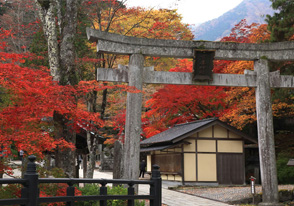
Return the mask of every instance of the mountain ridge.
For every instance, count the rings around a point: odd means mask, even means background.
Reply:
[[[270,0],[243,0],[239,5],[229,11],[225,13],[219,17],[203,23],[197,26],[191,28],[195,37],[194,40],[204,40],[213,41],[221,39],[221,38],[230,34],[231,29],[243,19],[246,19],[248,24],[254,23],[258,23],[262,24],[265,23],[265,18],[267,14],[272,15],[275,11],[271,8],[271,4]]]

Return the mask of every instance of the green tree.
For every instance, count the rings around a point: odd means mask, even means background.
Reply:
[[[294,26],[293,28],[294,22],[294,1],[292,0],[271,0],[273,9],[277,10],[278,11],[273,14],[273,16],[267,15],[267,16],[266,20],[268,24],[268,28],[271,32],[271,40],[274,41],[287,41],[293,38],[294,32]]]
[[[290,0],[271,0],[273,9],[278,10],[272,15],[274,16],[267,15],[268,30],[271,32],[271,36],[270,41],[276,42],[285,41],[289,41],[294,40],[294,1]],[[272,96],[274,102],[281,102],[288,103],[293,101],[294,91],[293,89],[273,89],[274,91]],[[281,74],[288,75],[294,75],[294,66],[293,62],[272,62],[270,67],[271,71],[279,70]],[[281,115],[283,116],[290,117],[290,115]],[[277,111],[281,111],[280,107]],[[289,110],[285,114],[289,114]]]

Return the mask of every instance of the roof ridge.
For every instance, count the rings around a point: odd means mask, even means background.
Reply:
[[[211,117],[213,118],[210,118],[198,120],[191,122],[190,122],[179,124],[174,125],[174,127],[186,125],[191,124],[202,122],[213,120],[217,120],[219,118],[215,117]]]

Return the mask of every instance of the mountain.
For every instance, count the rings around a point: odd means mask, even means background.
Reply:
[[[270,0],[243,0],[238,6],[219,17],[201,24],[193,28],[192,29],[194,35],[196,40],[205,40],[214,41],[219,39],[230,34],[232,28],[243,19],[246,19],[248,24],[255,23],[265,23],[265,18],[267,14],[272,15],[274,12],[272,8],[271,9],[271,4]]]

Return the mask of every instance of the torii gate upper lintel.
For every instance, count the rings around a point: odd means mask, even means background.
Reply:
[[[172,40],[152,39],[131,37],[118,34],[110,33],[92,29],[87,27],[87,31],[88,41],[97,42],[97,51],[108,53],[125,55],[136,54],[141,54],[145,56],[171,57],[178,58],[193,58],[194,54],[194,49],[204,50],[215,50],[215,60],[244,60],[253,61],[261,58],[265,58],[271,61],[294,61],[294,41],[273,43],[263,43],[259,44],[253,43],[215,42],[207,41],[194,41]]]
[[[97,43],[97,51],[116,54],[130,55],[129,70],[121,69],[108,69],[98,68],[97,80],[112,81],[129,82],[129,85],[142,89],[142,83],[173,84],[227,86],[256,87],[256,108],[257,114],[259,147],[261,174],[263,189],[263,202],[260,204],[269,205],[278,205],[278,191],[274,141],[272,110],[271,109],[271,100],[270,88],[294,88],[294,76],[280,75],[278,71],[270,73],[268,66],[268,61],[294,61],[294,42],[251,44],[244,44],[225,42],[189,41],[146,39],[124,36],[100,31],[87,28],[87,35],[89,40]],[[204,50],[214,50],[214,59],[233,60],[241,60],[254,61],[254,71],[245,71],[244,75],[230,74],[212,74],[212,81],[193,81],[193,73],[169,72],[159,72],[144,68],[144,56],[174,57],[177,58],[193,58],[195,50]],[[133,179],[137,179],[138,175],[137,169],[139,161],[139,145],[141,129],[141,118],[142,97],[140,93],[128,93],[125,138],[125,147],[126,151],[124,155],[124,178]]]

